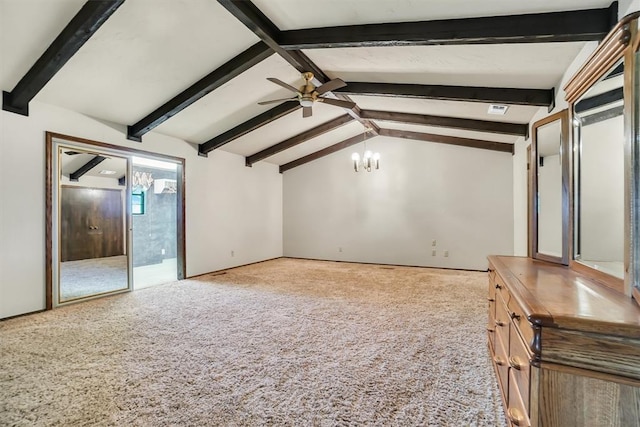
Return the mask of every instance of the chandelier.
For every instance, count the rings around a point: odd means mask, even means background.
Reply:
[[[374,169],[379,169],[380,165],[380,153],[367,150],[366,143],[367,138],[366,133],[373,129],[366,127],[363,133],[363,139],[364,151],[362,157],[358,152],[354,152],[351,157],[353,165],[354,171],[357,172],[364,170],[370,172]]]

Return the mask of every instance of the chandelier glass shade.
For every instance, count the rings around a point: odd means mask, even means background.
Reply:
[[[367,150],[366,143],[366,133],[371,129],[365,129],[363,136],[364,151],[362,157],[358,152],[354,152],[351,157],[353,167],[355,172],[358,172],[362,170],[369,172],[376,170],[380,168],[380,153],[376,152],[375,153],[370,150]]]

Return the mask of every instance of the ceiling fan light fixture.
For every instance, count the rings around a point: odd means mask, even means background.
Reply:
[[[300,101],[300,105],[303,107],[311,107],[313,104],[313,100],[309,98],[301,98]]]

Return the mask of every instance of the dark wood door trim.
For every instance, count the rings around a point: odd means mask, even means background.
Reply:
[[[45,152],[46,156],[45,163],[45,255],[45,308],[50,311],[53,307],[53,189],[57,182],[53,176],[53,158],[55,154],[53,149],[54,139],[102,148],[117,152],[122,155],[142,155],[177,163],[179,169],[177,173],[178,181],[177,186],[178,190],[177,225],[177,275],[179,280],[186,278],[186,255],[185,194],[185,159],[183,158],[136,149],[47,131],[45,135]]]

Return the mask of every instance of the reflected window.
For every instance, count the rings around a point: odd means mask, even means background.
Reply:
[[[145,212],[145,196],[144,192],[133,192],[131,197],[132,215],[143,215]]]

